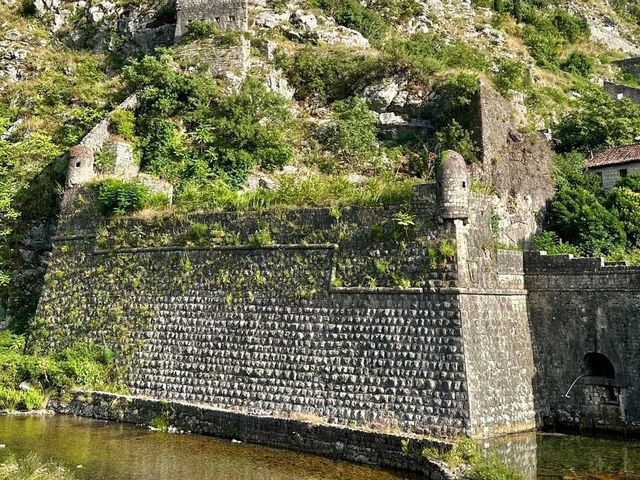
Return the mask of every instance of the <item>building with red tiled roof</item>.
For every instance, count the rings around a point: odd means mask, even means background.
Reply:
[[[612,148],[593,154],[587,161],[587,165],[590,170],[600,176],[603,189],[608,190],[612,189],[616,184],[619,178],[623,177],[633,173],[640,173],[640,144],[635,144]]]

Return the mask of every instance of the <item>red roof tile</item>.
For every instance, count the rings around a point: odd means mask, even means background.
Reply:
[[[592,157],[587,159],[587,166],[590,168],[594,168],[625,163],[635,161],[640,161],[640,144],[635,144],[633,145],[628,145],[609,149],[596,153]]]

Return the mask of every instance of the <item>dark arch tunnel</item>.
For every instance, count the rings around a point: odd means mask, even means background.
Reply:
[[[613,379],[616,377],[615,368],[609,358],[602,354],[595,352],[589,352],[584,356],[583,365],[584,371],[586,376],[603,377]]]

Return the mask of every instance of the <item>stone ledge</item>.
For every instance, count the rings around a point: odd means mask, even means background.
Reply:
[[[182,402],[159,400],[100,392],[75,391],[69,404],[53,404],[54,410],[61,413],[105,420],[147,425],[154,419],[161,418],[176,429],[206,435],[280,448],[358,463],[423,473],[430,480],[455,480],[455,476],[446,466],[438,462],[427,460],[417,453],[428,447],[446,451],[452,447],[451,443],[408,434],[383,433],[317,423],[294,419],[254,415],[206,407]],[[404,454],[402,440],[409,440],[409,450],[415,454]]]

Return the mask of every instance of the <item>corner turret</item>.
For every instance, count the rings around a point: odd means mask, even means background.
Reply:
[[[466,220],[469,216],[469,176],[466,164],[464,158],[459,154],[450,150],[443,153],[442,158],[437,175],[437,185],[438,215],[443,219],[461,219]]]

